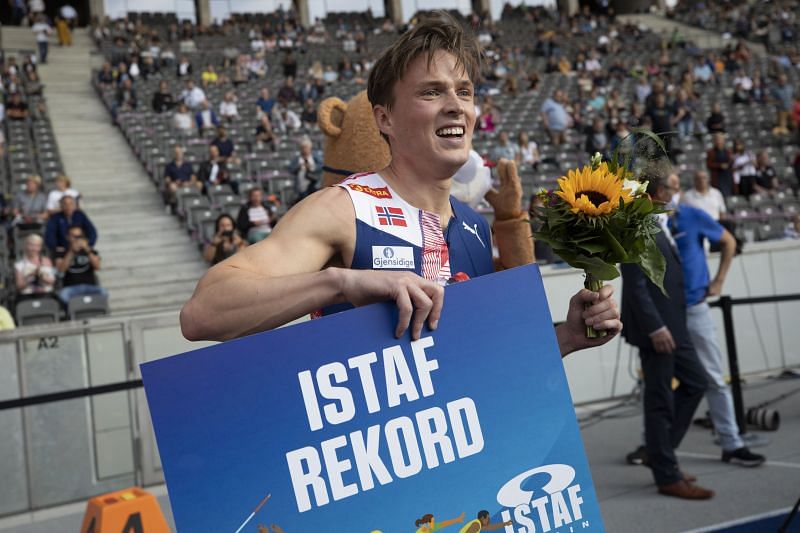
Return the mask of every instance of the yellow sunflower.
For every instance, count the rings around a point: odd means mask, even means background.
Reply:
[[[595,171],[589,166],[585,166],[581,169],[568,171],[567,175],[558,179],[559,189],[554,193],[572,206],[571,212],[576,213],[581,212],[591,216],[598,216],[611,213],[618,208],[620,197],[627,203],[632,200],[631,191],[623,188],[623,182],[618,175],[609,171],[606,163],[602,163]]]

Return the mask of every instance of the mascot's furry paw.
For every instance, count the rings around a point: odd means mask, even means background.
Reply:
[[[515,163],[506,159],[501,159],[497,166],[497,170],[500,182],[499,190],[493,189],[486,193],[485,198],[494,207],[495,220],[506,220],[519,218],[523,212],[522,207],[522,189],[520,180]]]
[[[499,190],[494,189],[488,192],[485,197],[494,209],[495,218],[493,228],[500,259],[495,263],[496,271],[532,263],[535,261],[533,247],[533,238],[527,211],[522,209],[522,187],[515,163],[505,159],[501,159],[497,167],[500,183]]]

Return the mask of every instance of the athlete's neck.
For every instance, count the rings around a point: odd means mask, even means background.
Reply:
[[[444,226],[453,214],[450,202],[450,195],[451,177],[446,177],[425,175],[413,167],[400,164],[394,159],[391,164],[379,172],[380,174],[391,188],[407,202],[413,206],[422,210],[438,214]]]

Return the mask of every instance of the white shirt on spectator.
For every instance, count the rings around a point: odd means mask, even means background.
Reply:
[[[32,26],[31,30],[35,33],[37,42],[48,42],[51,31],[51,27],[45,22],[37,22]]]
[[[178,71],[179,69],[180,76],[184,76],[188,75],[189,67],[190,67],[190,63],[186,62],[180,62],[178,66]]]
[[[743,76],[734,78],[733,83],[733,87],[739,86],[746,91],[750,91],[753,86],[753,82],[748,76],[744,75]]]
[[[681,203],[700,209],[704,211],[715,220],[719,220],[722,214],[727,212],[723,195],[719,190],[710,186],[706,193],[701,193],[693,188],[686,191],[682,196]]]
[[[263,39],[259,38],[256,38],[251,41],[250,45],[252,51],[257,53],[258,52],[262,51],[265,47],[265,43]]]
[[[733,178],[735,184],[741,184],[741,176],[753,176],[757,174],[755,163],[755,158],[750,151],[745,151],[743,154],[734,155],[733,166]]]
[[[585,71],[591,72],[598,71],[602,68],[600,63],[598,59],[594,58],[587,59],[584,64]]]
[[[188,107],[194,109],[200,106],[202,102],[206,100],[206,96],[203,90],[196,86],[189,90],[184,90],[181,95],[182,98]]]
[[[285,126],[287,130],[292,131],[297,131],[302,127],[302,123],[298,115],[294,111],[290,110],[286,110],[286,115],[284,121]]]
[[[226,117],[238,117],[238,108],[236,102],[232,102],[222,101],[219,107],[219,112],[221,116]]]
[[[249,207],[248,212],[248,216],[249,220],[258,230],[262,231],[272,229],[269,220],[269,214],[263,206],[258,206],[256,207]]]
[[[188,113],[184,113],[176,112],[173,118],[173,126],[177,129],[186,132],[193,130],[193,121],[191,115]]]
[[[538,147],[536,142],[530,140],[527,145],[528,146],[523,147],[517,144],[521,157],[523,164],[532,165],[539,162],[538,152],[537,151]]]
[[[69,196],[77,200],[81,194],[77,190],[69,188],[64,191],[57,189],[50,191],[47,198],[46,208],[48,211],[55,210],[59,209],[60,205],[60,201],[63,196]]]

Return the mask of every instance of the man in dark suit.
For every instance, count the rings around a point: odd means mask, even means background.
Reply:
[[[626,327],[622,334],[629,343],[639,348],[644,379],[645,439],[648,459],[659,493],[686,499],[710,499],[714,492],[693,484],[694,478],[681,472],[674,452],[689,428],[693,415],[704,394],[707,384],[704,372],[691,341],[687,326],[683,273],[677,251],[664,219],[661,232],[655,238],[666,261],[664,287],[669,296],[664,296],[636,265],[622,265],[623,289],[621,318]],[[667,203],[674,193],[664,177],[655,177],[650,180],[648,191],[654,199]],[[674,376],[681,384],[673,391],[671,385]]]

